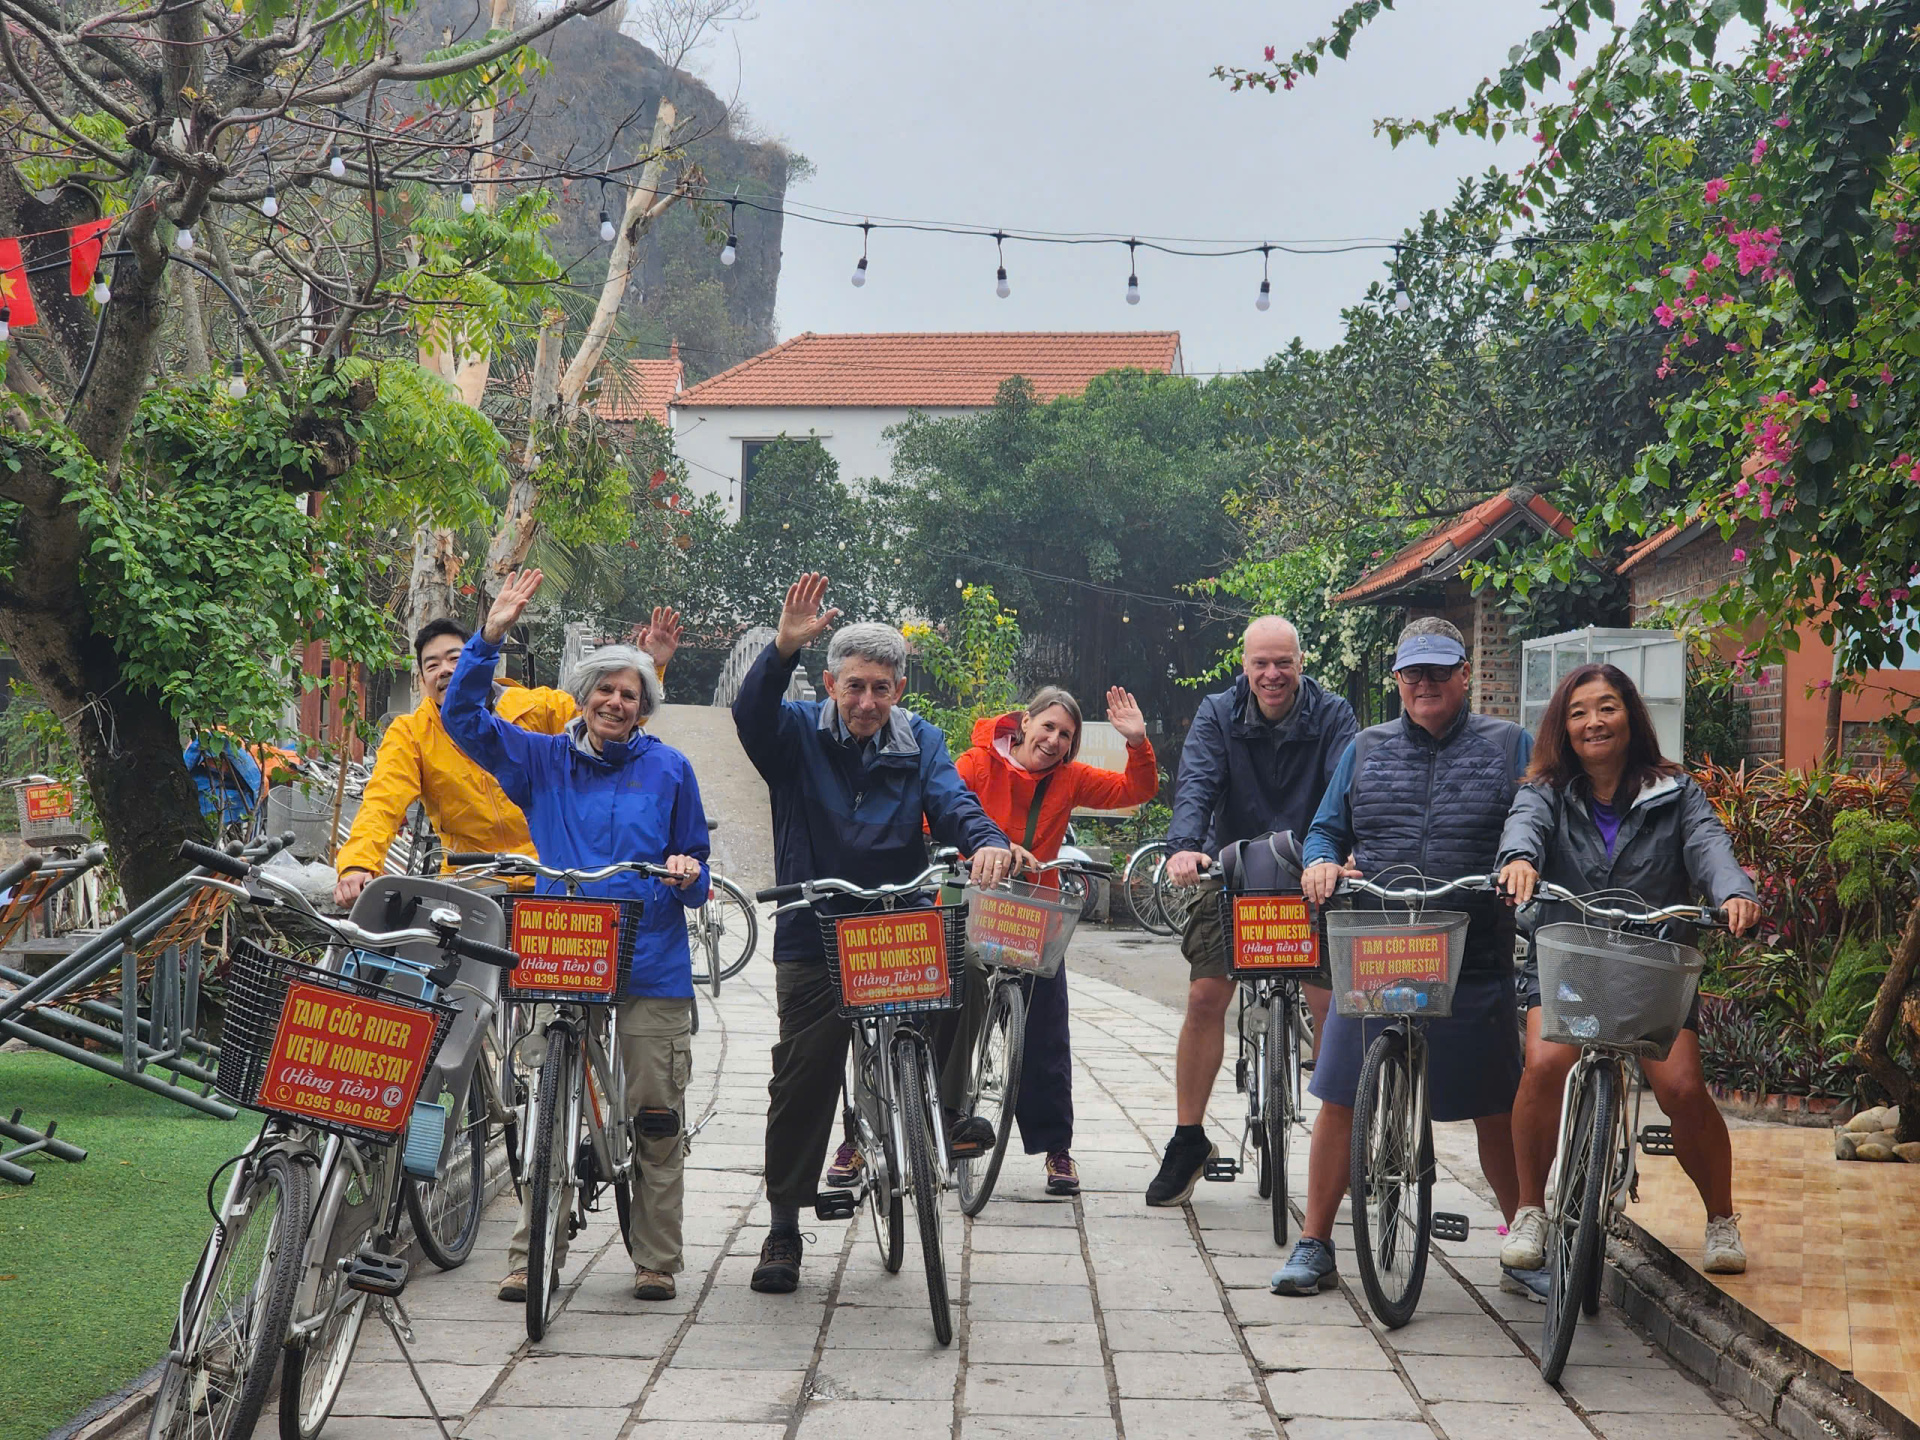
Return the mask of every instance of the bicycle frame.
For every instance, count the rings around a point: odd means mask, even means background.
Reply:
[[[928,1038],[909,1018],[889,1015],[852,1020],[855,1057],[853,1072],[857,1084],[867,1088],[878,1103],[878,1112],[886,1117],[886,1135],[870,1137],[876,1146],[884,1144],[889,1171],[888,1199],[906,1194],[908,1164],[904,1146],[905,1125],[891,1065],[887,1063],[900,1041],[906,1040],[916,1052],[928,1094],[938,1098],[938,1076]],[[943,1125],[933,1125],[939,1173],[944,1176],[953,1168]],[[857,1095],[852,1101],[857,1125],[866,1123]]]

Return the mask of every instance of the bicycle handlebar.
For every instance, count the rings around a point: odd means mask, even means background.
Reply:
[[[223,875],[232,879],[244,881],[249,877],[253,867],[248,861],[231,855],[216,847],[192,841],[185,841],[180,847],[178,858],[192,861],[197,867]]]
[[[863,887],[836,878],[821,878],[770,887],[756,892],[756,902],[785,904],[798,901],[810,905],[823,895],[842,895],[863,900],[881,900],[922,890],[932,883],[959,875],[958,851],[949,846],[935,852],[933,862],[913,880],[874,887]]]
[[[678,879],[666,867],[642,861],[620,861],[592,870],[555,868],[543,864],[532,857],[514,853],[496,854],[472,852],[459,852],[445,856],[446,863],[459,868],[487,866],[500,873],[533,875],[575,884],[597,883],[619,873],[631,872],[665,880]]]
[[[1618,907],[1596,904],[1588,897],[1577,894],[1555,883],[1543,881],[1536,886],[1535,898],[1545,898],[1572,905],[1585,916],[1636,924],[1651,924],[1666,920],[1680,920],[1702,925],[1724,927],[1729,923],[1725,907],[1704,907],[1688,905],[1676,905],[1635,913]]]

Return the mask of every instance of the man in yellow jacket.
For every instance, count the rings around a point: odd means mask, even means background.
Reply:
[[[446,852],[535,853],[524,816],[490,775],[457,747],[443,726],[440,708],[469,631],[444,618],[422,627],[414,646],[424,696],[413,711],[395,718],[383,739],[349,837],[336,856],[335,903],[350,906],[373,876],[382,872],[387,852],[413,802],[420,801]],[[496,688],[495,713],[514,724],[539,733],[560,734],[577,711],[572,697],[560,689],[530,688],[508,680]],[[661,672],[679,645],[678,614],[658,606],[640,641]]]

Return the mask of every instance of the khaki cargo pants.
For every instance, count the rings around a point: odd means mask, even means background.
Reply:
[[[680,1116],[680,1134],[654,1139],[636,1137],[632,1217],[629,1249],[636,1267],[673,1275],[683,1270],[682,1241],[687,1115],[686,1094],[692,1067],[691,1025],[693,1001],[689,999],[638,997],[619,1002],[614,1008],[615,1037],[625,1078],[627,1114],[634,1117],[643,1108],[673,1108]],[[524,1203],[508,1248],[508,1271],[526,1268],[531,1237]],[[565,1225],[560,1228],[557,1263],[564,1264],[568,1244]],[[573,1187],[567,1186],[565,1205],[573,1203]]]

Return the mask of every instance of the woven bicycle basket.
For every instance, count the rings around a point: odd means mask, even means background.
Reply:
[[[1325,917],[1334,1002],[1339,1015],[1362,1018],[1407,1014],[1427,1018],[1447,1018],[1462,969],[1470,915],[1459,911],[1328,910]]]
[[[1672,942],[1578,923],[1556,923],[1539,927],[1534,936],[1541,987],[1541,1038],[1570,1045],[1600,1044],[1628,1049],[1653,1059],[1666,1059],[1691,1010],[1704,962],[1699,950]]]
[[[968,906],[963,903],[919,905],[889,909],[873,903],[847,901],[827,913],[816,904],[815,913],[821,931],[827,973],[839,1003],[838,1014],[847,1019],[939,1011],[957,1008],[963,1001],[967,965],[966,921]],[[947,993],[937,998],[890,1000],[867,1004],[850,1003],[842,979],[839,921],[866,918],[882,921],[912,917],[931,911],[935,913],[944,950],[947,975]]]
[[[596,992],[568,988],[533,986],[515,982],[524,973],[518,969],[508,975],[503,989],[507,1000],[526,1003],[610,1004],[620,999],[623,980],[630,972],[644,907],[641,901],[578,896],[578,903],[589,906],[616,906],[618,913],[618,930],[611,962],[611,988]],[[551,907],[555,902],[574,903],[575,897],[518,892],[498,897],[506,917],[508,947],[520,950],[514,943],[516,914],[523,907]]]
[[[415,1094],[408,1094],[386,1108],[399,1113],[399,1123],[373,1127],[289,1104],[267,1103],[262,1097],[292,985],[296,983],[343,997],[377,1002],[433,1029],[414,1071],[413,1092],[417,1092],[439,1051],[456,1012],[456,1007],[313,966],[268,951],[250,939],[234,943],[228,977],[227,1002],[214,1089],[237,1105],[266,1114],[284,1116],[317,1129],[373,1144],[392,1145],[403,1137]]]

